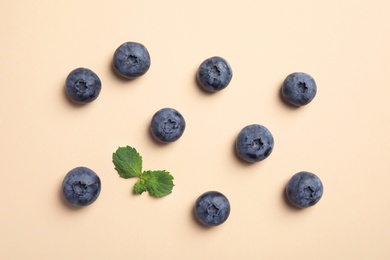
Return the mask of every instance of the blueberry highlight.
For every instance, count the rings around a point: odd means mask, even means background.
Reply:
[[[194,208],[195,215],[198,221],[202,224],[209,227],[216,226],[220,225],[226,221],[230,214],[231,206],[230,208],[230,203],[226,197],[226,196],[219,192],[215,191],[208,191],[201,195],[196,201]]]
[[[179,139],[182,135],[185,129],[186,125],[184,118],[181,113],[176,110],[172,108],[163,108],[155,113],[152,118],[151,122],[150,127],[151,132],[155,139],[161,142],[166,143],[170,143],[175,141]]]
[[[151,63],[150,56],[148,51],[145,46],[139,43],[133,42],[126,42],[119,46],[114,53],[113,60],[113,66],[117,73],[122,76],[129,79],[133,79],[141,76],[145,74],[149,70]]]
[[[65,82],[66,92],[68,96],[72,101],[80,104],[84,104],[89,103],[95,100],[99,96],[101,89],[102,85],[100,80],[96,73],[89,69],[85,68],[77,68],[69,73],[67,77]]]
[[[236,140],[236,151],[239,156],[243,159],[248,162],[253,163],[261,161],[265,159],[272,153],[274,146],[274,140],[272,135],[270,131],[265,127],[261,125],[257,124],[245,126],[240,132]]]
[[[70,204],[74,206],[81,207],[89,205],[95,201],[98,197],[100,193],[101,189],[101,183],[100,179],[96,173],[90,169],[85,167],[76,167],[69,172],[65,177],[62,184],[62,189],[63,195],[66,201]]]
[[[283,83],[282,88],[282,95],[285,100],[289,103],[295,106],[301,106],[306,105],[311,102],[314,98],[317,92],[317,87],[315,82],[313,78],[309,75],[305,73],[300,72],[296,72],[287,76]]]
[[[316,204],[321,198],[323,194],[323,186],[321,181],[318,176],[309,172],[303,171],[293,175],[286,186],[286,194],[288,199],[293,206],[300,208],[305,208],[310,207]]]
[[[197,72],[197,80],[201,87],[210,92],[216,92],[221,90],[227,87],[230,82],[232,78],[232,70],[230,66],[226,60],[220,57],[212,57],[202,62]]]

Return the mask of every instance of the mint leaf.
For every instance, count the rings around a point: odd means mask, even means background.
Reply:
[[[144,180],[145,185],[147,190],[151,196],[158,197],[162,197],[167,195],[171,193],[174,185],[173,182],[173,177],[169,172],[165,171],[146,171],[141,175],[141,180]]]
[[[146,191],[147,191],[147,186],[146,188],[145,181],[142,179],[140,179],[135,183],[134,188],[133,190],[135,194],[141,194]]]
[[[115,169],[122,178],[127,178],[138,177],[139,179],[135,184],[132,191],[136,194],[141,194],[147,190],[151,196],[158,197],[162,197],[167,195],[171,193],[174,185],[173,182],[173,176],[168,172],[163,170],[159,171],[146,171],[142,172],[142,158],[135,148],[128,146],[124,147],[119,147],[116,152],[112,156],[112,160],[115,166]]]
[[[122,178],[125,178],[140,177],[142,173],[142,158],[136,150],[136,149],[129,146],[125,146],[127,147],[119,147],[112,157],[114,165],[115,165],[115,169]]]

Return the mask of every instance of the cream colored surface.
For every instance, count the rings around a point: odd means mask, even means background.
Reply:
[[[4,1],[0,10],[0,72],[0,116],[1,120],[0,145],[0,245],[0,259],[335,259],[390,259],[390,134],[390,15],[390,3],[384,0],[308,1],[225,1],[157,1]],[[111,155],[120,146],[135,146],[144,158],[144,169],[167,169],[176,179],[172,195],[155,200],[147,194],[133,195],[131,189],[135,181],[119,178],[111,161]],[[60,188],[65,173],[77,166],[87,166],[99,173],[102,183],[102,191],[97,201],[88,207],[76,210],[66,206],[61,197]],[[234,140],[241,128],[252,123],[264,124],[275,137],[275,149],[266,161],[251,165],[242,163],[234,154]],[[124,41],[141,42],[148,48],[152,61],[151,69],[141,78],[132,81],[122,80],[113,73],[110,62],[114,51]],[[311,171],[322,179],[325,189],[323,198],[315,207],[296,211],[286,204],[283,195],[285,185],[292,175],[301,170]],[[223,225],[210,229],[201,228],[192,217],[192,207],[197,197],[207,190],[218,190],[229,198],[232,209],[230,217]],[[84,106],[73,106],[65,96],[64,84],[67,74],[76,67],[87,67],[96,72],[104,84],[98,100]],[[162,107],[174,107],[185,116],[187,127],[181,139],[169,145],[159,145],[149,136],[148,127],[152,115]],[[294,110],[281,101],[279,94],[281,84],[287,73],[301,71],[311,74],[317,82],[318,94],[311,104]],[[195,81],[196,70],[203,60],[216,55],[224,57],[232,66],[233,78],[230,85],[221,92],[210,95],[200,90]]]

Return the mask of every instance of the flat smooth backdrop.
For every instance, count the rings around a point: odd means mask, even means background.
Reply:
[[[20,1],[2,1],[0,12],[0,205],[0,259],[347,259],[390,259],[390,174],[389,170],[390,126],[390,3],[384,0],[274,1],[257,0],[227,1],[147,1],[143,0],[79,1]],[[133,180],[118,177],[111,160],[112,153],[120,146],[134,146],[143,157],[144,169],[166,169],[174,176],[175,186],[172,194],[158,200],[145,193],[140,196],[132,194]],[[65,204],[59,188],[66,173],[77,166],[86,166],[97,172],[102,182],[102,190],[97,202],[85,208],[73,209]],[[238,159],[234,151],[235,137],[244,126],[255,123],[265,125],[275,137],[275,150],[265,161],[250,165]],[[147,74],[136,80],[123,80],[112,71],[112,57],[116,48],[127,40],[143,43],[151,53],[152,65]],[[287,204],[283,194],[286,183],[294,173],[305,170],[317,174],[324,183],[324,196],[315,207],[297,211]],[[211,229],[203,228],[193,219],[192,208],[198,196],[209,190],[221,191],[230,199],[232,209],[229,219],[222,225]],[[97,100],[85,106],[72,105],[64,93],[64,81],[69,72],[78,67],[87,67],[96,72],[102,80],[102,90]],[[196,84],[195,75],[200,62],[212,56],[223,56],[233,68],[233,78],[227,89],[215,94],[204,93]],[[174,107],[184,115],[187,125],[184,135],[176,143],[161,145],[153,140],[148,129],[152,114],[164,107]],[[309,73],[317,82],[319,92],[311,104],[297,109],[287,105],[280,99],[280,87],[286,75],[297,71]]]

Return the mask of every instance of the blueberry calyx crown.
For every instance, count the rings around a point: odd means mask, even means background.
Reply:
[[[207,208],[207,212],[210,216],[214,217],[218,217],[219,212],[220,210],[217,205],[213,204],[210,204]]]
[[[81,80],[76,81],[74,85],[75,89],[79,90],[78,91],[78,93],[82,93],[86,91],[89,87],[87,82],[85,80],[81,79]]]
[[[297,85],[298,88],[300,92],[304,94],[308,91],[308,87],[307,87],[305,82],[301,82],[301,80]]]
[[[138,57],[134,55],[131,54],[126,56],[126,61],[129,66],[135,66],[140,63],[140,61],[139,57]]]
[[[163,123],[163,125],[162,129],[163,127],[164,132],[168,133],[172,133],[172,132],[176,131],[177,128],[178,130],[179,124],[176,120],[169,118]]]
[[[219,77],[221,73],[220,72],[220,71],[216,65],[215,65],[210,68],[208,73],[211,78],[215,78],[214,79]]]
[[[256,138],[258,139],[251,140],[253,141],[249,143],[249,145],[252,149],[257,150],[259,150],[263,148],[264,144],[261,138]]]
[[[81,181],[76,181],[72,184],[72,188],[74,192],[77,196],[83,196],[87,191],[87,184]]]

